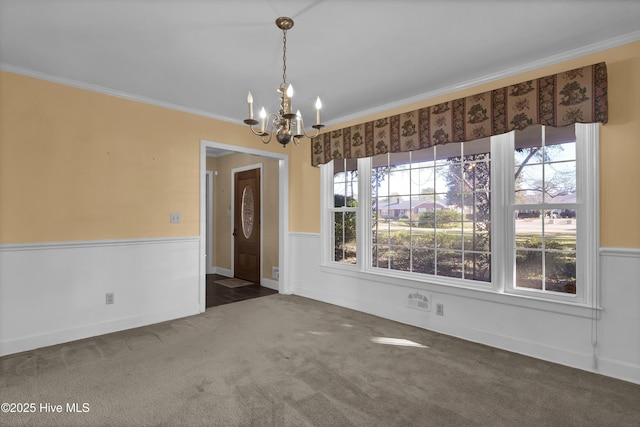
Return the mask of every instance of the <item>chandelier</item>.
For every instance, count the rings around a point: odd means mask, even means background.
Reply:
[[[275,133],[277,141],[284,146],[288,144],[292,141],[297,145],[302,137],[312,138],[316,137],[324,126],[321,122],[320,116],[321,104],[320,98],[318,97],[315,104],[316,110],[316,123],[311,127],[316,130],[309,135],[304,129],[304,123],[299,110],[294,114],[292,111],[292,103],[293,89],[291,84],[287,84],[286,77],[286,32],[293,27],[294,23],[293,19],[286,17],[278,17],[275,22],[278,28],[283,31],[283,69],[282,82],[277,90],[280,95],[280,109],[278,113],[271,113],[267,114],[263,106],[260,112],[260,121],[254,119],[253,108],[253,98],[250,90],[247,99],[249,110],[249,118],[244,121],[250,128],[254,134],[261,137],[262,141],[266,144],[270,142],[273,134]],[[253,128],[259,124],[259,128]]]

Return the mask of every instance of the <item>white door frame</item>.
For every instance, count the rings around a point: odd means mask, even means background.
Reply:
[[[279,160],[279,178],[278,182],[279,192],[279,199],[278,203],[279,209],[279,276],[278,287],[279,293],[286,294],[291,293],[289,281],[288,244],[289,227],[288,214],[288,155],[283,153],[277,153],[233,145],[210,141],[202,139],[200,143],[200,240],[199,297],[200,312],[204,312],[206,308],[206,273],[207,269],[205,256],[206,250],[206,197],[205,190],[207,148],[215,148]]]
[[[208,210],[209,215],[205,215],[206,220],[205,225],[206,225],[205,236],[206,249],[205,254],[206,268],[205,270],[208,275],[214,272],[213,263],[212,227],[213,223],[212,219],[213,215],[213,171],[205,171],[205,177],[206,181],[205,190],[208,190],[205,196],[205,214]]]

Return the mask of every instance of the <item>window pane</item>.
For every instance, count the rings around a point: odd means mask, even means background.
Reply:
[[[543,202],[543,165],[539,164],[528,164],[516,167],[515,174],[515,199],[516,203],[525,203],[530,204]]]
[[[410,242],[410,234],[408,230],[391,230],[390,237],[390,245],[397,245],[408,246]]]
[[[406,271],[410,271],[410,258],[411,254],[409,246],[390,246],[390,268],[396,270]]]
[[[545,212],[545,249],[550,250],[567,250],[576,251],[576,237],[577,225],[576,210],[563,209],[565,210],[554,210]]]
[[[394,196],[390,197],[378,197],[378,203],[380,215],[383,218],[389,219],[390,218],[397,218],[400,213],[399,211],[400,197],[398,196]]]
[[[345,207],[346,182],[345,184],[346,174],[343,172],[339,172],[334,174],[334,182],[333,186],[334,190],[334,207]]]
[[[358,187],[357,172],[350,172],[347,174],[346,193],[347,197],[346,206],[350,206],[353,207],[357,206],[358,196]]]
[[[334,261],[352,264],[356,264],[356,237],[355,233],[356,223],[356,212],[334,212]]]
[[[480,253],[464,252],[465,264],[464,279],[477,280],[487,282],[491,282],[491,261],[490,254],[484,253]]]
[[[414,222],[413,227],[424,227],[424,214],[438,209],[442,205],[436,201],[434,195],[420,195],[414,205]]]
[[[542,271],[542,252],[536,251],[516,250],[516,286],[520,287],[538,289],[543,290],[542,281],[543,276]]]
[[[458,278],[462,278],[462,252],[444,251],[437,251],[437,274],[441,276],[453,277]]]
[[[566,161],[568,162],[551,163],[545,164],[544,168],[545,176],[545,201],[548,203],[576,203],[576,161]]]
[[[335,212],[334,215],[334,261],[343,261],[345,257],[344,248],[344,239],[343,226],[344,220],[342,212]]]
[[[357,206],[358,190],[357,175],[357,171],[350,171],[346,172],[340,172],[334,175],[334,207],[353,207]]]
[[[372,230],[372,240],[373,244],[382,244],[389,245],[390,235],[389,223],[378,222],[374,224]]]
[[[462,250],[462,230],[460,224],[458,228],[443,230],[437,232],[437,247],[447,249],[455,249]]]
[[[433,250],[421,249],[417,249],[413,248],[413,260],[412,271],[417,273],[430,274],[435,274],[435,253]]]
[[[435,248],[435,230],[432,228],[423,228],[417,227],[412,229],[412,244],[411,242],[413,248]]]
[[[467,250],[489,252],[490,250],[490,222],[463,222],[464,242],[464,249]]]
[[[515,150],[514,154],[515,166],[515,202],[519,204],[558,203],[576,203],[576,166],[575,127],[558,128],[535,126],[528,130],[515,133]]]
[[[387,179],[389,168],[385,167],[379,167],[377,168],[372,168],[371,179],[372,183],[371,184],[372,195],[375,199],[375,197],[381,197],[388,196],[390,191]]]
[[[387,178],[390,189],[389,196],[404,196],[410,194],[410,174],[408,165],[399,165],[392,169],[389,173]]]
[[[435,192],[438,193],[461,192],[463,188],[463,184],[462,165],[459,163],[451,163],[439,166],[435,168]]]
[[[552,141],[550,144],[548,133],[553,128],[549,128],[545,128],[546,133],[545,150],[545,156],[547,162],[556,162],[574,160],[576,159],[576,151],[575,141],[554,144]]]
[[[466,163],[463,165],[464,177],[462,191],[466,192],[489,191],[490,189],[490,162],[474,162],[472,163]]]
[[[465,220],[474,221],[490,220],[490,194],[487,192],[477,192],[473,193],[466,193],[463,200],[464,204],[463,211]]]
[[[435,169],[432,167],[425,168],[412,169],[411,174],[411,195],[418,195],[427,194],[432,195],[435,191]]]
[[[333,181],[334,195],[334,207],[357,206],[357,160],[353,159],[344,159],[342,160],[333,160],[334,177]]]
[[[382,268],[389,268],[389,245],[374,245],[372,253],[372,266]]]
[[[540,217],[540,211],[516,211],[515,228],[515,244],[516,248],[542,248],[542,220]]]
[[[549,291],[567,293],[576,293],[576,257],[575,252],[545,252],[545,289]]]

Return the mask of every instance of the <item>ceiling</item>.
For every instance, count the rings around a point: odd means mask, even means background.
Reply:
[[[273,23],[278,16],[294,17],[295,25],[287,34],[287,81],[294,85],[293,106],[310,122],[315,118],[314,103],[317,95],[323,100],[323,121],[327,124],[337,123],[483,82],[640,39],[640,0],[491,0],[393,1],[369,0],[0,0],[0,68],[185,110],[239,124],[248,116],[247,91],[252,90],[257,111],[261,105],[274,112],[279,108],[276,90],[282,79],[282,32]]]

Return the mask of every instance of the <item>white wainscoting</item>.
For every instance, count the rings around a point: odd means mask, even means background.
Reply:
[[[0,356],[182,317],[199,313],[201,307],[199,283],[199,237],[180,238],[38,243],[32,244],[0,245]],[[106,305],[105,293],[114,293],[114,304]]]
[[[428,283],[344,273],[320,267],[320,238],[318,234],[290,233],[292,289],[294,294],[326,302],[491,346],[640,384],[640,266],[640,249],[602,248],[600,256],[600,307],[594,319],[592,310],[567,308],[565,313],[562,306],[551,307],[549,303],[522,301],[521,297],[498,295],[480,291],[455,292]],[[429,297],[432,304],[431,312],[409,307],[408,297],[416,292]],[[435,306],[439,303],[444,305],[444,316],[436,315]]]

